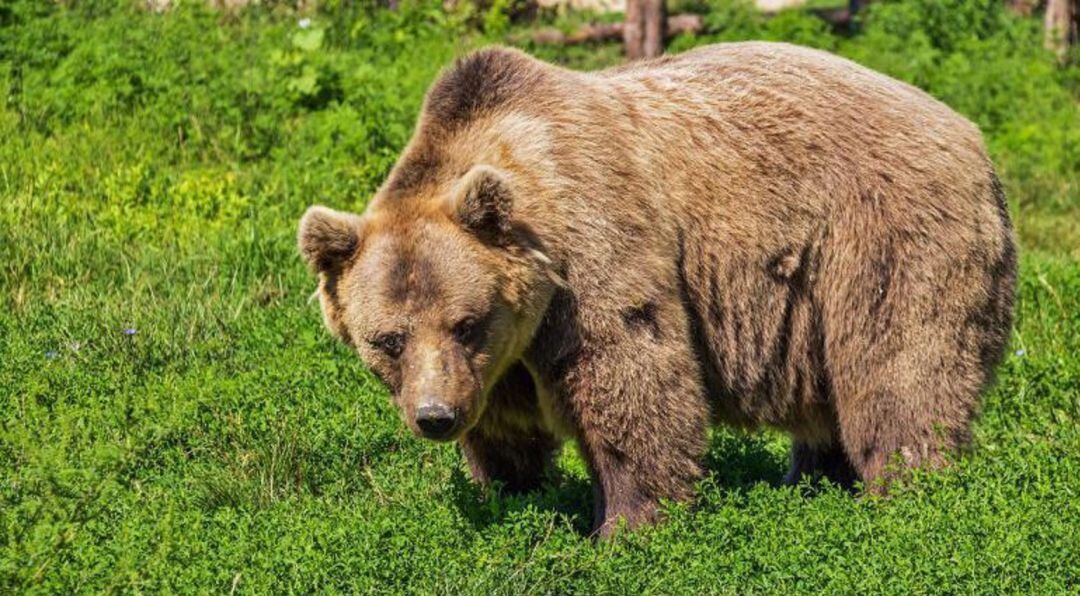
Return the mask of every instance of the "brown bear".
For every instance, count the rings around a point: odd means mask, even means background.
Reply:
[[[537,485],[564,438],[575,438],[595,480],[595,527],[606,536],[621,517],[631,526],[655,519],[662,499],[686,500],[700,475],[710,422],[781,429],[794,437],[790,481],[808,475],[876,486],[909,466],[937,466],[968,441],[973,416],[1010,333],[1016,261],[1005,197],[976,127],[922,91],[829,54],[786,44],[733,42],[592,73],[568,71],[506,48],[487,48],[461,59],[430,88],[413,138],[362,216],[312,206],[299,224],[299,249],[320,277],[320,299],[327,327],[349,344],[386,384],[411,431],[434,440],[459,442],[475,479],[522,491]]]

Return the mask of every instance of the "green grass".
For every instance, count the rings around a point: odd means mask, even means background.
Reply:
[[[670,508],[667,524],[598,544],[587,538],[592,498],[582,462],[571,448],[561,456],[558,474],[539,492],[514,498],[487,493],[471,484],[456,448],[410,437],[378,383],[348,350],[330,339],[309,296],[315,285],[293,248],[296,220],[310,202],[360,210],[407,139],[424,91],[441,66],[464,50],[502,34],[500,21],[466,9],[448,16],[428,5],[407,5],[397,14],[337,8],[314,15],[314,29],[299,30],[295,15],[279,7],[230,16],[188,8],[153,16],[101,3],[0,2],[0,266],[0,592],[140,591],[221,592],[384,591],[498,593],[890,592],[1076,593],[1080,584],[1080,176],[1080,71],[1061,67],[1039,49],[1037,23],[1010,18],[992,2],[965,2],[937,12],[931,0],[878,5],[855,37],[836,37],[797,11],[766,22],[737,5],[707,3],[708,34],[675,40],[674,51],[709,41],[750,38],[789,39],[837,51],[926,88],[981,124],[1008,190],[1022,246],[1018,317],[1011,348],[977,426],[975,450],[944,473],[917,476],[887,499],[854,497],[836,488],[780,487],[789,441],[775,433],[714,432],[697,502]],[[531,48],[547,58],[582,68],[612,63],[619,53],[609,47]]]

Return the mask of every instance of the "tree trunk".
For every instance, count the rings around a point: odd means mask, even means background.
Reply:
[[[644,55],[648,58],[656,57],[662,55],[664,51],[665,30],[667,18],[665,0],[645,0]]]
[[[1080,37],[1080,0],[1047,0],[1045,16],[1045,47],[1055,53],[1063,61],[1071,46],[1075,45]]]
[[[666,13],[664,0],[627,0],[625,19],[623,26],[623,36],[625,52],[628,59],[633,60],[658,56],[663,53],[666,22]]]
[[[627,0],[623,28],[624,53],[629,60],[635,60],[640,58],[644,55],[643,38],[643,26],[644,0]]]

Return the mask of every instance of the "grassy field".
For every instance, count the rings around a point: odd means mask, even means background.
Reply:
[[[569,448],[544,491],[514,498],[488,493],[470,484],[457,449],[409,436],[378,383],[346,348],[331,341],[309,296],[315,286],[293,247],[296,220],[310,202],[360,210],[406,141],[426,87],[442,66],[467,49],[521,32],[500,10],[461,9],[448,15],[429,4],[405,4],[398,13],[369,12],[345,3],[310,16],[310,25],[280,6],[229,16],[188,6],[161,16],[102,2],[1,1],[0,6],[0,391],[0,592],[244,592],[375,591],[497,593],[700,593],[704,592],[1077,593],[1080,588],[1080,67],[1059,68],[1040,48],[1038,22],[1008,16],[996,1],[946,2],[910,0],[877,4],[854,36],[837,37],[807,15],[788,12],[768,21],[728,1],[692,5],[706,14],[709,34],[674,41],[673,52],[713,40],[785,39],[829,49],[924,87],[981,125],[1006,185],[1022,248],[1018,316],[1011,346],[977,427],[974,451],[944,473],[916,477],[886,500],[853,496],[836,488],[780,487],[789,441],[778,434],[714,431],[697,502],[671,509],[667,524],[598,544],[587,538],[592,499],[581,459]],[[618,49],[607,47],[529,49],[576,68],[592,68],[618,61]]]

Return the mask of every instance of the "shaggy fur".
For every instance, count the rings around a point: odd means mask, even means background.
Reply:
[[[723,44],[596,73],[569,72],[508,49],[485,49],[458,62],[432,87],[413,138],[386,183],[360,218],[314,206],[300,223],[300,249],[320,276],[325,321],[386,381],[412,430],[418,404],[443,403],[457,413],[453,432],[476,478],[523,490],[535,485],[563,438],[576,438],[595,479],[597,530],[609,534],[620,517],[632,525],[655,519],[660,499],[687,500],[699,476],[709,422],[786,430],[795,440],[789,479],[826,475],[844,483],[860,479],[873,489],[907,467],[941,465],[950,452],[966,444],[980,396],[1004,350],[1011,323],[1016,261],[1005,199],[975,126],[915,88],[825,53],[779,43]]]

